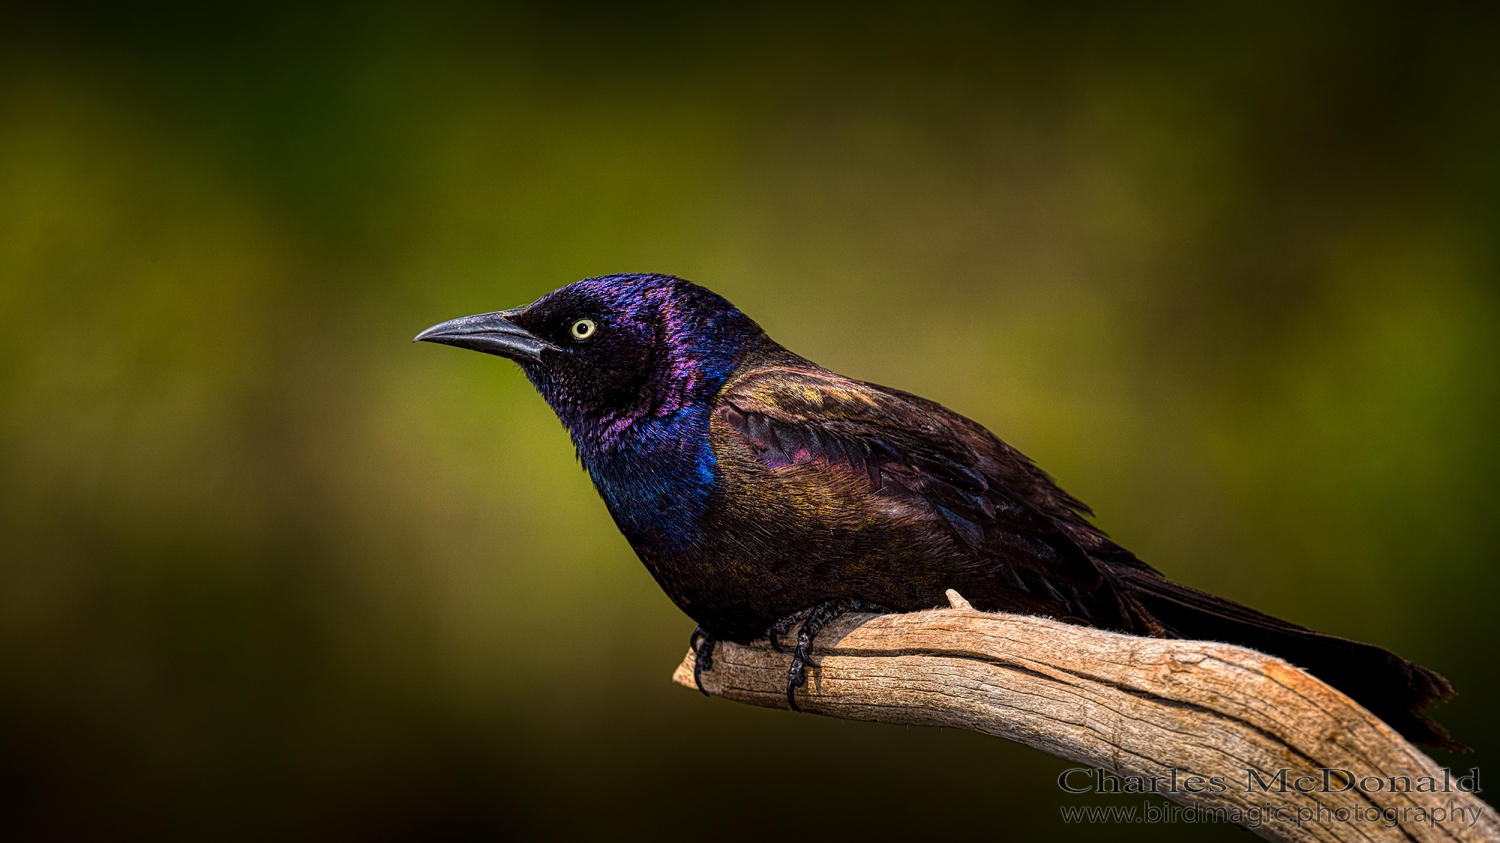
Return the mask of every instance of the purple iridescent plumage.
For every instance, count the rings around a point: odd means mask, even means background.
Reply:
[[[921,397],[836,375],[781,347],[729,302],[702,287],[665,275],[614,275],[570,284],[523,308],[455,320],[424,331],[420,338],[516,359],[562,422],[617,525],[665,592],[700,625],[694,639],[699,669],[709,669],[715,639],[745,642],[786,626],[789,616],[805,618],[787,681],[793,707],[817,627],[851,608],[910,611],[946,605],[945,590],[955,588],[977,608],[1045,615],[1132,634],[1222,640],[1280,655],[1338,687],[1410,737],[1437,746],[1459,746],[1418,709],[1451,693],[1446,680],[1379,647],[1327,636],[1167,580],[1088,522],[1089,511],[1026,458],[980,425]]]
[[[583,280],[547,295],[526,309],[528,316],[517,321],[540,323],[555,313],[591,314],[637,368],[619,377],[626,394],[608,402],[598,402],[598,372],[589,372],[583,382],[572,372],[536,365],[524,366],[527,376],[556,412],[573,439],[579,458],[625,534],[661,554],[690,545],[700,537],[701,520],[718,477],[716,458],[708,437],[710,402],[744,355],[764,334],[760,327],[717,294],[674,277],[662,275],[616,275]]]

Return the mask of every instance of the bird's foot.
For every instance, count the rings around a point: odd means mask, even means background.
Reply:
[[[702,684],[702,672],[712,669],[713,653],[715,642],[714,638],[700,625],[695,628],[690,638],[690,647],[694,652],[695,656],[694,665],[694,680],[699,690],[707,697],[708,693]]]
[[[767,633],[768,640],[773,650],[779,653],[787,651],[781,644],[780,641],[793,627],[804,619],[812,612],[814,608],[808,608],[790,614],[776,621],[770,628]]]
[[[780,620],[770,631],[771,644],[779,651],[778,634],[784,634],[800,619],[805,617],[797,637],[797,644],[787,678],[786,691],[787,700],[792,710],[800,712],[795,696],[796,689],[805,686],[807,679],[806,668],[819,666],[811,661],[811,651],[815,637],[828,624],[844,614],[855,611],[867,611],[881,613],[889,611],[877,605],[854,599],[834,599],[824,601]]]

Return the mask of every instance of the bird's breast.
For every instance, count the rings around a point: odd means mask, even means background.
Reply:
[[[704,414],[700,437],[687,422],[601,456],[583,455],[585,465],[621,531],[667,595],[691,617],[728,640],[750,640],[777,619],[831,597],[855,596],[901,610],[938,605],[949,582],[930,564],[959,552],[947,533],[935,527],[931,511],[895,497],[874,493],[868,473],[809,462],[769,463],[716,415]]]
[[[690,408],[666,418],[638,422],[629,435],[616,438],[608,447],[601,447],[575,435],[580,459],[621,532],[638,549],[646,546],[659,555],[674,555],[694,546],[700,537],[703,518],[719,477],[716,460],[707,438],[707,413]]]

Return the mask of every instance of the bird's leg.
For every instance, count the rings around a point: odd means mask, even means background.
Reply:
[[[702,683],[702,673],[707,670],[711,670],[715,640],[700,624],[695,629],[690,637],[690,648],[695,652],[694,669],[694,680],[699,690],[707,697],[708,693]]]
[[[795,689],[806,684],[806,667],[818,666],[811,661],[811,651],[814,638],[829,623],[846,613],[854,611],[888,612],[883,607],[863,601],[852,599],[832,599],[823,601],[808,609],[790,616],[795,623],[795,618],[805,614],[806,618],[798,634],[797,642],[787,680],[786,691],[787,699],[792,710],[801,711],[795,699]],[[776,627],[772,628],[774,643]],[[778,625],[787,621],[783,619]]]
[[[776,621],[767,632],[769,642],[773,650],[777,652],[786,652],[780,641],[797,623],[808,616],[814,609],[808,608],[790,614]]]

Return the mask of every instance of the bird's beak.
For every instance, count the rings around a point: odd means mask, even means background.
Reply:
[[[509,310],[457,318],[435,325],[418,334],[413,341],[433,342],[486,353],[522,362],[540,363],[542,350],[558,350],[557,347],[510,321],[521,310]]]

